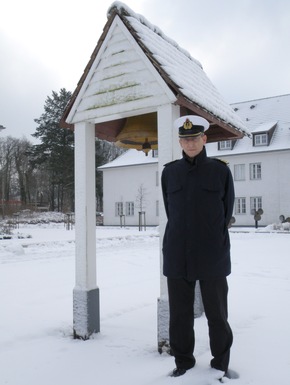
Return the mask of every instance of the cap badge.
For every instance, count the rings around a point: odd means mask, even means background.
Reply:
[[[192,128],[193,126],[192,122],[187,118],[183,125],[183,128],[187,130]]]

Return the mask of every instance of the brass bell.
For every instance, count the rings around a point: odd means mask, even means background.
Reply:
[[[146,114],[132,117],[128,117],[126,122],[123,128],[116,138],[116,145],[120,147],[136,149],[144,152],[146,156],[151,149],[158,149],[157,126],[157,113],[149,113],[151,114]]]

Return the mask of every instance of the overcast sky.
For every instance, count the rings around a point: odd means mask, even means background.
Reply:
[[[286,0],[127,0],[123,2],[135,12],[143,15],[153,24],[157,25],[161,30],[202,63],[204,70],[212,82],[229,103],[237,102],[290,93],[290,1]],[[11,1],[1,0],[0,47],[0,124],[7,128],[0,132],[0,136],[24,137],[33,141],[31,134],[35,132],[36,126],[34,119],[41,117],[47,96],[63,88],[73,92],[97,43],[107,19],[107,10],[114,1],[106,0],[17,0]]]

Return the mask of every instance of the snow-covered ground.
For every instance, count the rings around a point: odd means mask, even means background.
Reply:
[[[154,228],[141,232],[134,228],[115,228],[97,227],[97,274],[101,300],[101,332],[95,335],[88,341],[72,340],[72,292],[74,285],[74,230],[66,230],[63,224],[22,225],[14,233],[30,234],[32,238],[0,240],[0,385],[156,385],[200,385],[209,384],[207,373],[210,357],[205,316],[196,319],[196,350],[197,366],[178,379],[167,376],[174,367],[174,359],[166,354],[157,353],[157,299],[159,295],[159,242],[158,229]],[[231,232],[233,273],[229,278],[230,293],[229,298],[230,321],[234,334],[234,344],[232,349],[231,368],[239,372],[241,378],[230,381],[236,385],[288,385],[290,380],[289,330],[290,320],[290,234],[255,232]]]

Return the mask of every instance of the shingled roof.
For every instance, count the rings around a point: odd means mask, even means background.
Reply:
[[[202,116],[210,122],[210,127],[207,132],[209,142],[228,139],[240,138],[249,134],[245,125],[242,120],[220,94],[204,72],[201,64],[175,42],[169,38],[157,27],[153,25],[141,15],[134,13],[131,9],[121,2],[114,2],[108,10],[108,19],[101,36],[67,107],[64,112],[61,122],[62,127],[73,128],[75,121],[73,117],[80,103],[82,95],[85,91],[85,82],[89,81],[90,71],[97,58],[101,53],[102,47],[115,18],[119,17],[131,36],[149,60],[175,97],[174,104],[181,106],[181,115],[194,114]],[[113,141],[126,122],[126,117],[119,119],[95,123],[96,134],[99,138]],[[87,109],[97,109],[96,104],[91,104]]]

